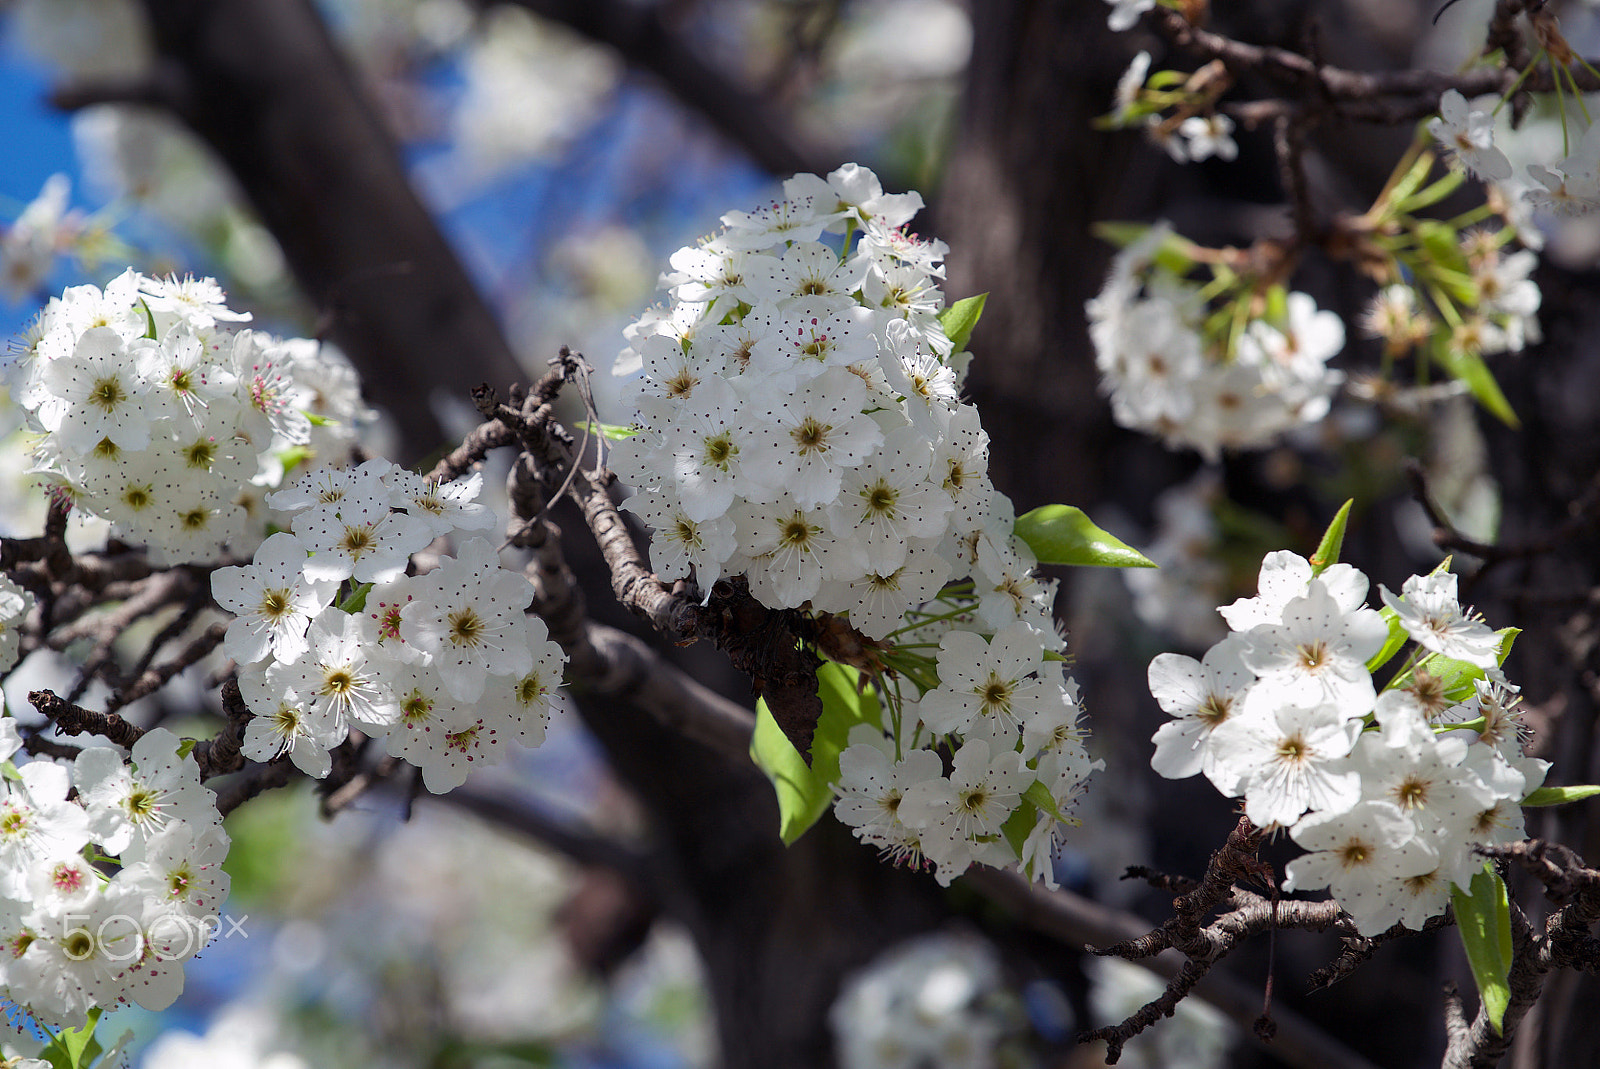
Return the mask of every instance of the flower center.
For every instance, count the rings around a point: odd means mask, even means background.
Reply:
[[[865,493],[868,511],[877,515],[885,515],[893,512],[897,499],[897,493],[895,489],[880,480]]]
[[[346,526],[342,539],[339,543],[339,548],[350,555],[353,560],[357,560],[375,547],[377,541],[370,525]]]
[[[827,448],[827,436],[832,429],[831,425],[822,424],[813,417],[808,416],[790,432],[802,455],[812,452],[825,452]]]
[[[473,609],[468,608],[454,611],[447,616],[449,638],[452,643],[458,646],[476,646],[481,642],[487,628],[484,622]]]
[[[264,591],[257,611],[269,620],[276,622],[289,615],[291,610],[290,590],[285,588]]]
[[[516,699],[522,706],[530,706],[543,700],[547,692],[548,688],[539,673],[531,673],[517,682],[514,692]]]
[[[109,413],[125,400],[126,396],[119,379],[112,377],[106,377],[95,380],[89,392],[88,401]]]

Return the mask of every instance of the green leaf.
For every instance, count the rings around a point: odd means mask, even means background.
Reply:
[[[1091,229],[1094,236],[1119,248],[1125,248],[1137,241],[1150,229],[1150,224],[1129,222],[1105,221],[1092,224]]]
[[[1486,670],[1468,662],[1446,657],[1439,654],[1431,654],[1418,661],[1417,665],[1398,679],[1394,685],[1406,685],[1414,676],[1416,671],[1423,669],[1440,681],[1444,697],[1454,703],[1466,701],[1476,693],[1476,682],[1486,677]],[[1499,660],[1502,665],[1520,629],[1506,628],[1495,633],[1500,637]]]
[[[1572,786],[1542,787],[1532,792],[1524,798],[1520,804],[1524,806],[1539,807],[1563,804],[1582,800],[1600,794],[1600,785],[1574,785]]]
[[[1508,978],[1512,955],[1509,902],[1506,885],[1487,863],[1483,870],[1473,876],[1469,893],[1453,886],[1452,896],[1457,924],[1484,1010],[1497,1034],[1501,1034],[1503,1019],[1509,1000]]]
[[[367,597],[374,586],[371,582],[357,585],[339,606],[339,610],[352,615],[360,613],[364,610]]]
[[[772,716],[764,700],[758,700],[756,725],[751,744],[751,758],[773,783],[780,808],[780,834],[785,844],[791,844],[821,817],[833,800],[833,784],[839,779],[839,755],[848,744],[849,731],[858,724],[881,726],[881,711],[875,692],[869,685],[863,692],[857,692],[858,670],[829,661],[818,670],[819,695],[823,706],[813,740],[809,767]]]
[[[1401,204],[1415,193],[1431,171],[1435,161],[1431,153],[1422,152],[1404,177],[1391,188],[1389,202],[1391,206]]]
[[[987,294],[985,293],[956,301],[939,313],[938,318],[946,336],[952,343],[953,352],[960,352],[966,349],[972,333],[980,318],[986,302]]]
[[[339,426],[339,421],[335,419],[317,414],[303,409],[302,413],[313,426]]]
[[[1028,837],[1036,826],[1039,812],[1036,806],[1024,796],[1019,805],[1001,826],[1001,833],[1016,855],[1021,856]]]
[[[198,743],[198,739],[186,738],[182,738],[176,752],[176,756],[181,759],[188,757]]]
[[[284,476],[287,477],[296,468],[314,457],[314,451],[307,446],[298,445],[289,447],[276,454],[277,458],[282,466]]]
[[[1338,511],[1326,530],[1316,550],[1310,559],[1313,575],[1319,575],[1338,561],[1350,513],[1353,506],[1353,499],[1348,499]]]
[[[1452,171],[1425,188],[1410,196],[1397,206],[1398,211],[1410,214],[1431,206],[1446,198],[1458,189],[1465,180],[1464,173]]]
[[[1287,300],[1287,292],[1282,285],[1272,285],[1266,290],[1265,313],[1262,317],[1270,324],[1276,327],[1285,327],[1289,321],[1289,316]]]
[[[1502,392],[1480,353],[1463,351],[1448,345],[1438,347],[1440,360],[1452,377],[1464,383],[1472,395],[1487,410],[1513,429],[1520,427],[1520,421]]]
[[[139,304],[145,313],[147,324],[147,329],[143,337],[147,339],[153,340],[157,339],[157,330],[153,314],[146,301],[141,298]]]
[[[573,424],[578,431],[598,435],[609,440],[623,440],[634,436],[639,433],[639,428],[634,426],[614,425],[596,421],[586,420]]]
[[[1054,503],[1036,508],[1017,518],[1013,532],[1028,545],[1040,563],[1116,567],[1158,567],[1154,562],[1098,527],[1079,508]]]
[[[1389,630],[1388,637],[1383,647],[1366,662],[1366,668],[1369,673],[1375,672],[1392,658],[1409,640],[1409,635],[1402,624],[1398,612],[1385,604],[1379,611]]]
[[[40,1057],[51,1065],[53,1069],[88,1069],[104,1050],[93,1034],[102,1012],[98,1007],[88,1011],[84,1026],[80,1028],[65,1028],[51,1036],[51,1040],[40,1053]]]
[[[1049,814],[1056,820],[1068,823],[1078,823],[1070,820],[1059,811],[1056,801],[1046,784],[1036,779],[1026,790],[1022,796],[1038,810]]]

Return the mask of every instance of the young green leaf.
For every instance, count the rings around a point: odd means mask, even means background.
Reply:
[[[344,601],[339,604],[338,609],[348,614],[359,614],[364,610],[367,597],[374,585],[373,583],[364,583],[357,586]]]
[[[1040,563],[1118,567],[1158,567],[1154,562],[1098,527],[1079,509],[1073,506],[1054,504],[1036,508],[1017,518],[1014,531],[1031,549]]]
[[[955,302],[939,313],[938,317],[940,324],[953,347],[953,352],[960,352],[966,349],[972,333],[980,318],[986,302],[987,293],[963,299]]]
[[[1119,248],[1125,248],[1140,239],[1151,228],[1149,223],[1103,221],[1091,224],[1091,232],[1098,238]]]
[[[1468,662],[1447,657],[1435,653],[1421,659],[1413,669],[1403,674],[1390,686],[1405,686],[1414,678],[1417,671],[1424,671],[1438,680],[1444,697],[1454,703],[1466,701],[1476,693],[1476,682],[1487,677],[1484,669]],[[1500,637],[1499,661],[1503,663],[1521,629],[1505,628],[1495,633]]]
[[[89,1069],[104,1049],[94,1035],[101,1013],[100,1007],[88,1010],[84,1026],[80,1028],[66,1028],[50,1036],[50,1041],[40,1052],[40,1057],[54,1069]]]
[[[1023,853],[1027,838],[1037,824],[1038,810],[1024,795],[1018,806],[1001,826],[1001,833],[1016,854],[1020,857]]]
[[[1365,666],[1368,672],[1375,672],[1390,660],[1409,641],[1409,635],[1401,622],[1397,611],[1386,605],[1378,610],[1390,630],[1384,646],[1366,662]]]
[[[276,454],[277,458],[282,466],[283,474],[286,479],[296,468],[312,459],[315,452],[306,446],[298,445],[289,447]]]
[[[1350,513],[1353,506],[1353,499],[1349,499],[1343,505],[1330,523],[1310,560],[1314,575],[1319,575],[1338,561]]]
[[[586,432],[599,435],[609,440],[622,440],[635,436],[638,432],[638,428],[632,426],[616,425],[595,421],[584,420],[574,424],[574,428],[580,433]]]
[[[1067,823],[1076,824],[1080,823],[1063,815],[1058,808],[1056,801],[1049,789],[1043,782],[1036,780],[1026,790],[1023,795],[1037,810],[1050,814],[1054,819]]]
[[[1479,352],[1447,346],[1438,346],[1438,355],[1452,377],[1464,383],[1472,395],[1486,409],[1509,427],[1519,428],[1520,422]]]
[[[782,730],[762,700],[757,702],[757,721],[751,745],[751,758],[773,783],[779,801],[781,838],[790,845],[821,817],[833,800],[833,783],[839,779],[839,754],[847,747],[849,730],[858,724],[882,725],[879,702],[871,686],[857,692],[858,670],[829,661],[818,670],[819,696],[823,704],[813,740],[809,767]]]
[[[1568,786],[1542,787],[1532,792],[1522,800],[1521,805],[1528,807],[1540,807],[1564,804],[1581,800],[1600,794],[1600,785],[1572,785]]]
[[[1504,1015],[1509,1002],[1508,978],[1512,955],[1509,902],[1506,885],[1487,863],[1483,870],[1473,876],[1469,892],[1453,886],[1452,897],[1457,924],[1484,1010],[1497,1034],[1501,1034]]]

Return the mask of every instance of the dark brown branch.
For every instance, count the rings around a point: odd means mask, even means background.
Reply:
[[[28,699],[35,709],[52,722],[61,733],[69,735],[88,733],[101,735],[120,746],[130,748],[143,736],[144,731],[113,713],[107,713],[86,709],[69,702],[49,690],[29,692]]]
[[[73,701],[79,699],[96,676],[114,673],[114,643],[134,622],[189,598],[195,588],[192,574],[181,570],[155,574],[141,583],[136,593],[111,610],[85,618],[51,632],[45,642],[50,648],[60,651],[84,638],[94,638],[95,646],[84,660],[79,679],[67,699]]]
[[[1571,542],[1600,525],[1600,475],[1591,480],[1583,495],[1573,503],[1568,518],[1545,535],[1517,543],[1489,544],[1470,538],[1457,529],[1434,499],[1428,486],[1426,472],[1421,462],[1408,458],[1404,466],[1404,472],[1411,488],[1413,498],[1422,508],[1433,527],[1432,540],[1440,548],[1468,554],[1482,559],[1483,564],[1477,575],[1502,562],[1545,555]]]
[[[100,104],[130,104],[175,111],[184,105],[185,85],[180,73],[169,64],[156,63],[148,73],[134,79],[82,81],[56,86],[49,92],[48,103],[56,109],[69,112]]]
[[[1538,939],[1521,910],[1513,902],[1511,911],[1512,960],[1507,980],[1510,996],[1500,1027],[1491,1022],[1488,1008],[1480,1003],[1478,1012],[1465,1032],[1458,1031],[1450,1022],[1450,1009],[1447,1004],[1446,1029],[1450,1040],[1440,1069],[1494,1069],[1509,1050],[1517,1026],[1536,1002],[1542,990],[1544,971],[1538,959],[1537,946]]]
[[[961,880],[1013,914],[1022,924],[1073,946],[1091,946],[1136,940],[1149,927],[1141,918],[1111,909],[1067,891],[1051,891],[1029,883],[1015,873],[974,866]],[[1293,1011],[1277,1008],[1273,1014],[1279,1030],[1267,1050],[1287,1064],[1304,1069],[1373,1069],[1370,1063]],[[1193,992],[1248,1030],[1260,1014],[1260,991],[1221,971],[1211,970],[1193,988]],[[1168,980],[1179,976],[1186,963],[1174,950],[1138,960],[1137,964]],[[1322,903],[1298,903],[1294,905],[1318,906]]]
[[[1289,199],[1297,242],[1304,244],[1316,243],[1320,238],[1322,230],[1317,221],[1305,168],[1307,126],[1301,117],[1291,113],[1286,113],[1277,117],[1274,126],[1274,147],[1278,162],[1281,181]]]
[[[764,696],[798,750],[808,755],[813,728],[820,711],[815,672],[820,662],[809,645],[826,641],[864,653],[871,643],[857,635],[853,645],[837,640],[836,632],[855,633],[792,611],[773,610],[759,604],[739,581],[723,580],[714,587],[709,603],[703,608],[678,586],[669,587],[649,570],[609,493],[610,473],[582,470],[571,439],[553,418],[552,403],[563,382],[572,382],[581,371],[581,357],[563,349],[557,367],[526,394],[516,390],[506,405],[483,393],[478,399],[480,410],[515,430],[523,451],[510,475],[509,495],[516,520],[511,542],[535,552],[528,570],[536,591],[534,607],[569,657],[568,674],[576,682],[617,675],[589,640],[592,630],[585,620],[582,596],[561,555],[558,530],[544,517],[548,494],[562,489],[576,500],[605,558],[617,600],[671,639],[708,638],[752,679],[755,692]],[[577,471],[571,480],[559,473]]]
[[[246,762],[241,752],[244,733],[253,715],[244,702],[236,678],[229,677],[222,685],[220,695],[223,709],[227,722],[224,729],[208,740],[197,743],[193,751],[203,781],[240,770]]]
[[[515,444],[516,440],[513,430],[502,423],[495,421],[482,424],[473,430],[459,446],[437,462],[426,477],[444,483],[466,476],[478,466],[490,451]]]
[[[1308,989],[1313,991],[1328,987],[1345,979],[1367,962],[1381,945],[1402,938],[1416,936],[1418,932],[1398,924],[1375,936],[1368,937],[1360,935],[1352,921],[1345,917],[1340,925],[1344,936],[1344,948],[1334,961],[1312,972],[1308,978]],[[1448,911],[1424,922],[1421,932],[1428,932],[1453,925],[1453,915]]]
[[[252,763],[243,771],[217,789],[217,807],[220,814],[226,816],[243,803],[268,790],[283,787],[301,775],[287,757],[280,757],[269,763]]]
[[[186,648],[172,659],[145,671],[116,692],[107,703],[113,708],[119,708],[155,692],[175,676],[202,660],[221,644],[226,633],[227,625],[219,621],[211,625]]]
[[[1529,61],[1525,49],[1506,67],[1480,68],[1452,74],[1418,70],[1359,72],[1322,64],[1287,49],[1247,44],[1194,26],[1177,11],[1159,7],[1148,16],[1151,24],[1170,40],[1204,60],[1221,60],[1236,78],[1250,73],[1279,84],[1291,98],[1310,101],[1325,100],[1330,111],[1343,116],[1346,102],[1372,102],[1385,97],[1403,97],[1431,101],[1429,111],[1436,110],[1439,96],[1453,88],[1467,97],[1500,94],[1510,88]],[[1523,83],[1523,89],[1534,92],[1554,91],[1555,81],[1547,68],[1533,72]],[[1572,71],[1581,89],[1588,93],[1600,88],[1600,80],[1581,68]],[[1520,34],[1511,35],[1520,43]]]

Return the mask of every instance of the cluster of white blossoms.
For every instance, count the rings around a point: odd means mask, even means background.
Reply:
[[[352,470],[324,469],[268,496],[268,504],[290,516],[291,530],[273,534],[262,543],[249,566],[217,569],[212,576],[213,597],[237,617],[225,633],[224,650],[239,664],[239,690],[254,716],[245,732],[244,755],[267,761],[285,754],[306,774],[324,778],[331,768],[330,750],[346,739],[352,727],[386,740],[388,754],[420,766],[427,789],[439,794],[460,785],[472,769],[499,761],[509,740],[535,746],[543,740],[553,691],[560,683],[564,657],[541,619],[526,614],[534,593],[526,577],[502,567],[496,549],[482,536],[461,539],[456,557],[444,557],[426,574],[407,575],[411,557],[440,537],[490,530],[497,524],[492,509],[477,501],[483,483],[481,472],[442,485],[382,460],[371,460]]]
[[[1284,828],[1309,853],[1288,863],[1285,890],[1327,889],[1365,935],[1377,934],[1397,923],[1413,928],[1446,908],[1452,885],[1465,888],[1482,866],[1472,847],[1523,838],[1522,798],[1541,785],[1548,763],[1523,756],[1517,691],[1500,671],[1502,637],[1459,605],[1456,575],[1441,571],[1408,579],[1398,596],[1381,587],[1384,612],[1365,607],[1369,579],[1350,565],[1336,564],[1316,574],[1304,557],[1277,551],[1263,561],[1258,595],[1218,609],[1233,631],[1198,660],[1168,652],[1155,658],[1148,669],[1151,692],[1173,720],[1156,731],[1152,768],[1169,779],[1203,773],[1226,797],[1244,797],[1247,818],[1262,828]],[[1403,667],[1380,694],[1371,674],[1408,636],[1416,645]]]
[[[1290,292],[1275,314],[1228,325],[1232,332],[1219,337],[1206,329],[1215,312],[1204,287],[1174,267],[1174,259],[1184,260],[1167,223],[1154,226],[1118,254],[1103,290],[1086,307],[1103,389],[1109,394],[1114,417],[1120,425],[1157,435],[1170,446],[1193,448],[1214,460],[1221,450],[1264,447],[1289,430],[1322,420],[1344,375],[1326,364],[1344,348],[1345,334],[1342,320],[1335,312],[1319,311],[1309,294]]]
[[[1552,166],[1528,164],[1526,170],[1533,183],[1520,184],[1523,197],[1535,208],[1560,216],[1584,215],[1600,208],[1600,129],[1591,123],[1571,153]],[[1484,182],[1505,182],[1513,178],[1513,167],[1507,156],[1494,142],[1495,113],[1471,107],[1463,94],[1453,88],[1440,96],[1439,117],[1429,121],[1426,128],[1460,166]]]
[[[14,719],[0,719],[0,760],[6,761],[6,775],[0,786],[0,946],[0,994],[39,1020],[54,1023],[80,1023],[88,1010],[134,1002],[150,1010],[166,1009],[183,989],[182,963],[202,950],[219,931],[219,909],[230,886],[221,866],[230,845],[211,791],[200,784],[198,767],[180,740],[165,728],[148,731],[133,747],[131,762],[111,746],[83,749],[73,762],[37,757],[17,767],[9,763],[21,746]]]
[[[30,202],[9,226],[0,223],[0,299],[13,303],[33,299],[45,283],[60,256],[80,244],[91,231],[82,213],[68,210],[70,184],[66,174],[54,174],[47,180],[36,198]]]
[[[652,528],[651,561],[662,578],[695,577],[706,592],[720,576],[745,573],[752,594],[768,606],[839,614],[886,649],[885,659],[922,698],[887,695],[893,738],[866,727],[841,758],[839,815],[864,839],[909,862],[931,862],[946,883],[975,860],[1016,865],[1047,879],[1060,816],[1088,774],[1074,684],[1063,672],[1051,611],[1053,588],[1031,576],[1037,558],[1013,532],[1014,509],[987,476],[988,439],[975,408],[958,397],[968,354],[957,352],[941,321],[944,244],[915,238],[902,229],[923,203],[917,193],[885,194],[871,171],[849,164],[825,178],[801,174],[784,183],[784,197],[755,211],[728,213],[723,231],[675,254],[662,281],[673,301],[635,322],[620,370],[643,365],[635,434],[612,450],[612,468],[640,491],[624,504]],[[955,768],[945,773],[935,745],[952,750]],[[1028,826],[1010,837],[1001,829],[1015,815]]]
[[[147,546],[156,564],[211,560],[227,549],[243,557],[262,541],[268,520],[259,495],[282,479],[286,455],[296,462],[347,455],[357,429],[373,416],[360,399],[356,375],[343,358],[306,339],[281,340],[262,332],[231,327],[249,317],[226,308],[222,291],[212,279],[154,279],[127,270],[104,288],[78,285],[51,299],[3,365],[3,381],[35,432],[34,469],[49,487],[79,508],[110,520],[118,538]]]

